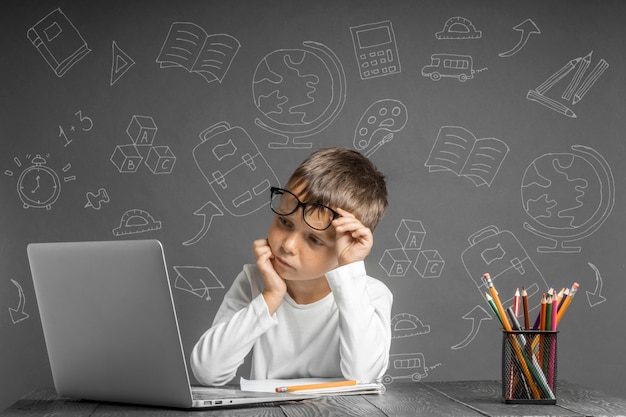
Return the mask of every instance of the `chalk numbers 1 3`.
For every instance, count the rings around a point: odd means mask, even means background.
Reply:
[[[78,117],[79,127],[84,133],[90,131],[93,127],[93,121],[90,117],[83,115],[82,110],[78,110],[74,115]],[[59,126],[59,133],[58,137],[63,138],[64,142],[64,147],[67,147],[72,141],[68,134],[61,124]],[[70,134],[74,133],[77,128],[75,125],[70,123],[69,130]]]

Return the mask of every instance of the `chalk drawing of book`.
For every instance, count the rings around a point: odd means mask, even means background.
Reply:
[[[209,35],[198,25],[188,22],[174,22],[171,26],[166,39],[156,60],[162,68],[181,67],[193,73],[201,75],[209,83],[215,81],[222,82],[240,47],[239,40],[227,34],[217,34]]]
[[[27,31],[27,37],[37,49],[48,64],[58,77],[62,77],[69,69],[91,51],[86,42],[73,24],[58,7],[42,19]]]
[[[430,172],[443,171],[451,171],[460,176],[468,177],[477,186],[485,185],[490,186],[509,150],[508,144],[496,138],[482,138],[478,139],[468,130],[462,127],[454,126],[442,126],[439,131],[437,139],[425,164]]]

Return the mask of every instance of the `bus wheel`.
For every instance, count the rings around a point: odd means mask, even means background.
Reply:
[[[441,79],[441,75],[439,73],[435,72],[433,72],[430,76],[433,81],[439,81]]]

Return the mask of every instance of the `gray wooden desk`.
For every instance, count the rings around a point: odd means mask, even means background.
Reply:
[[[465,381],[461,382],[436,382],[394,383],[389,385],[385,395],[348,396],[337,396],[278,405],[266,405],[249,408],[194,411],[177,410],[72,400],[57,397],[53,390],[38,390],[24,397],[0,414],[4,417],[15,416],[81,416],[106,417],[121,416],[131,417],[146,416],[155,417],[204,416],[281,417],[348,416],[371,417],[396,416],[553,416],[626,416],[626,398],[611,397],[600,392],[559,380],[556,405],[512,405],[501,403],[501,381]]]

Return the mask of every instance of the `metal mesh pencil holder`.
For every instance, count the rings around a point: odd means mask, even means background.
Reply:
[[[502,352],[502,391],[503,401],[508,404],[556,404],[557,372],[557,331],[503,331]]]

